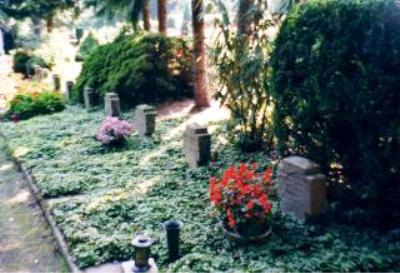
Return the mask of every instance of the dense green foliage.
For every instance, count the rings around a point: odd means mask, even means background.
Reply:
[[[26,51],[18,51],[14,54],[13,59],[13,68],[15,72],[23,74],[25,77],[29,77],[34,75],[34,67],[35,65],[39,66],[43,68],[50,68],[50,65],[46,63],[46,61],[42,58],[31,53]]]
[[[231,111],[232,117],[230,124],[232,135],[232,139],[238,142],[243,151],[249,151],[260,150],[265,148],[270,149],[272,146],[273,137],[271,112],[273,108],[270,91],[270,87],[267,80],[269,76],[269,68],[268,64],[270,52],[270,43],[267,36],[263,35],[239,35],[233,28],[230,22],[228,12],[226,7],[220,0],[219,5],[221,11],[224,15],[222,20],[216,22],[220,32],[216,39],[213,54],[213,61],[217,69],[219,82],[219,89],[214,96]],[[265,11],[266,7],[266,1],[255,1],[254,6],[250,11],[252,19],[257,18],[254,22],[254,26],[252,30],[255,33],[261,33],[272,24]],[[265,14],[265,16],[257,16],[261,14]]]
[[[133,105],[143,103],[154,103],[191,96],[192,94],[189,77],[190,71],[190,53],[186,44],[183,40],[175,38],[169,38],[162,35],[154,34],[149,35],[121,36],[113,43],[100,46],[85,60],[82,71],[74,88],[73,97],[75,101],[83,101],[83,91],[86,85],[93,87],[97,96],[97,103],[102,103],[102,96],[108,92],[115,92],[119,94],[121,98],[121,102],[128,105]]]
[[[213,137],[213,157],[215,161],[208,167],[192,170],[187,167],[182,150],[182,130],[176,130],[185,120],[173,119],[158,121],[157,134],[150,138],[141,138],[136,134],[131,137],[124,148],[106,149],[93,138],[104,117],[103,111],[88,113],[77,108],[71,108],[66,111],[49,116],[38,117],[17,124],[7,123],[1,125],[1,131],[7,133],[10,149],[35,176],[42,194],[47,197],[64,197],[58,200],[53,199],[52,211],[60,228],[66,237],[72,253],[81,267],[118,260],[132,259],[133,247],[129,244],[135,234],[144,231],[156,240],[152,254],[161,270],[168,270],[172,272],[215,272],[219,271],[264,272],[271,270],[290,271],[400,271],[400,245],[395,233],[384,235],[368,229],[361,230],[336,224],[332,219],[324,219],[323,224],[304,225],[276,213],[278,206],[274,200],[273,234],[265,244],[246,246],[231,244],[224,236],[218,225],[218,221],[210,206],[208,195],[208,177],[219,174],[232,163],[258,161],[265,167],[270,164],[266,153],[243,154],[232,145],[224,145],[218,141],[227,133],[219,129],[215,132],[219,137]],[[182,232],[182,258],[171,264],[167,264],[167,254],[165,234],[161,222],[172,218],[182,220],[185,225]],[[124,118],[131,121],[132,113],[127,113]]]
[[[277,39],[275,52],[272,59],[274,92],[277,106],[275,120],[276,134],[280,150],[285,153],[303,154],[322,164],[324,171],[332,177],[331,200],[341,199],[341,205],[348,205],[350,210],[340,211],[338,216],[344,216],[353,222],[367,220],[374,224],[399,227],[400,223],[400,107],[400,50],[400,7],[392,0],[360,0],[356,1],[340,0],[331,1],[323,0],[316,0],[300,6],[291,13],[284,23]]]
[[[82,60],[83,60],[93,52],[99,45],[99,43],[92,33],[88,33],[90,34],[84,39],[79,48],[77,59]]]
[[[56,0],[48,1],[26,0],[13,0],[11,1],[0,1],[0,11],[4,13],[8,16],[19,20],[27,18],[34,19],[48,19],[53,18],[57,11],[65,10],[66,9],[75,7],[76,1],[74,0]]]
[[[10,102],[10,107],[7,113],[8,118],[13,116],[18,119],[27,119],[39,115],[47,114],[62,111],[65,107],[63,96],[59,93],[56,92],[44,91],[45,92],[35,93],[17,94]]]

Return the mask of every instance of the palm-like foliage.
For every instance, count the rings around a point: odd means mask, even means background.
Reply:
[[[97,15],[112,19],[111,18],[121,17],[124,18],[131,23],[135,30],[136,29],[139,21],[140,15],[143,9],[143,7],[147,0],[85,0],[85,5],[88,7],[94,7],[96,11]]]
[[[73,0],[54,0],[50,1],[46,0],[14,0],[10,1],[0,1],[0,11],[1,11],[8,16],[18,19],[22,19],[27,17],[34,18],[40,18],[47,19],[53,17],[58,10],[62,10],[74,7],[77,1]]]

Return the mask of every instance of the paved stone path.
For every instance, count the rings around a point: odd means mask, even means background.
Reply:
[[[55,241],[49,228],[30,192],[28,186],[21,173],[17,171],[14,165],[6,155],[2,139],[0,139],[0,273],[25,272],[68,272],[68,268],[63,258],[56,249]]]

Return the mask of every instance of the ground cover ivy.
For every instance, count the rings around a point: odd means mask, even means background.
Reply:
[[[251,246],[235,245],[224,238],[209,204],[208,193],[208,178],[233,163],[257,161],[266,166],[271,164],[265,153],[243,154],[230,144],[222,144],[218,139],[225,134],[223,129],[218,129],[213,138],[213,161],[209,166],[193,171],[186,165],[182,151],[182,132],[176,130],[187,118],[159,121],[156,136],[147,139],[132,135],[125,148],[107,149],[93,138],[104,116],[103,112],[86,113],[78,108],[70,108],[63,112],[44,117],[39,117],[16,124],[11,123],[1,124],[1,130],[9,139],[10,147],[15,156],[19,156],[25,166],[31,169],[45,197],[70,197],[56,200],[52,206],[52,213],[65,236],[79,266],[83,267],[110,262],[130,259],[134,253],[129,241],[139,232],[146,232],[157,241],[152,251],[161,271],[180,272],[206,272],[225,271],[262,272],[274,270],[285,271],[400,271],[400,252],[399,233],[381,234],[371,229],[360,230],[354,227],[337,225],[328,215],[313,224],[303,225],[288,217],[275,213],[273,220],[273,234],[265,244]],[[162,222],[172,218],[182,220],[185,224],[182,234],[182,258],[170,265],[167,261],[167,252]],[[132,119],[132,113],[125,113],[125,119]],[[278,203],[275,199],[273,211],[277,211]]]

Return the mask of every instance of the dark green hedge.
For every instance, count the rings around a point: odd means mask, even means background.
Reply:
[[[51,67],[44,59],[38,56],[37,56],[30,52],[26,51],[18,51],[14,54],[13,59],[13,68],[14,72],[23,74],[25,77],[29,77],[34,75],[34,65],[37,65],[43,68],[45,68],[50,69]]]
[[[81,60],[83,60],[99,46],[99,43],[95,36],[91,33],[89,33],[89,34],[80,45],[76,59]]]
[[[272,57],[272,80],[276,102],[275,131],[280,151],[286,154],[303,154],[320,163],[331,179],[331,201],[338,200],[347,210],[339,211],[341,216],[352,221],[371,222],[375,224],[387,226],[400,226],[400,220],[400,75],[400,7],[393,0],[315,0],[299,6],[292,11],[285,21],[277,38],[275,51]]]
[[[86,85],[93,87],[97,95],[97,103],[101,105],[103,95],[108,92],[115,92],[119,94],[121,98],[121,102],[126,105],[134,105],[142,103],[154,103],[186,97],[192,96],[192,90],[190,84],[190,52],[185,42],[180,39],[167,37],[157,34],[147,34],[149,35],[129,36],[119,37],[115,42],[106,45],[100,46],[90,54],[84,63],[82,72],[77,80],[73,93],[73,100],[76,102],[83,102],[83,91]]]

